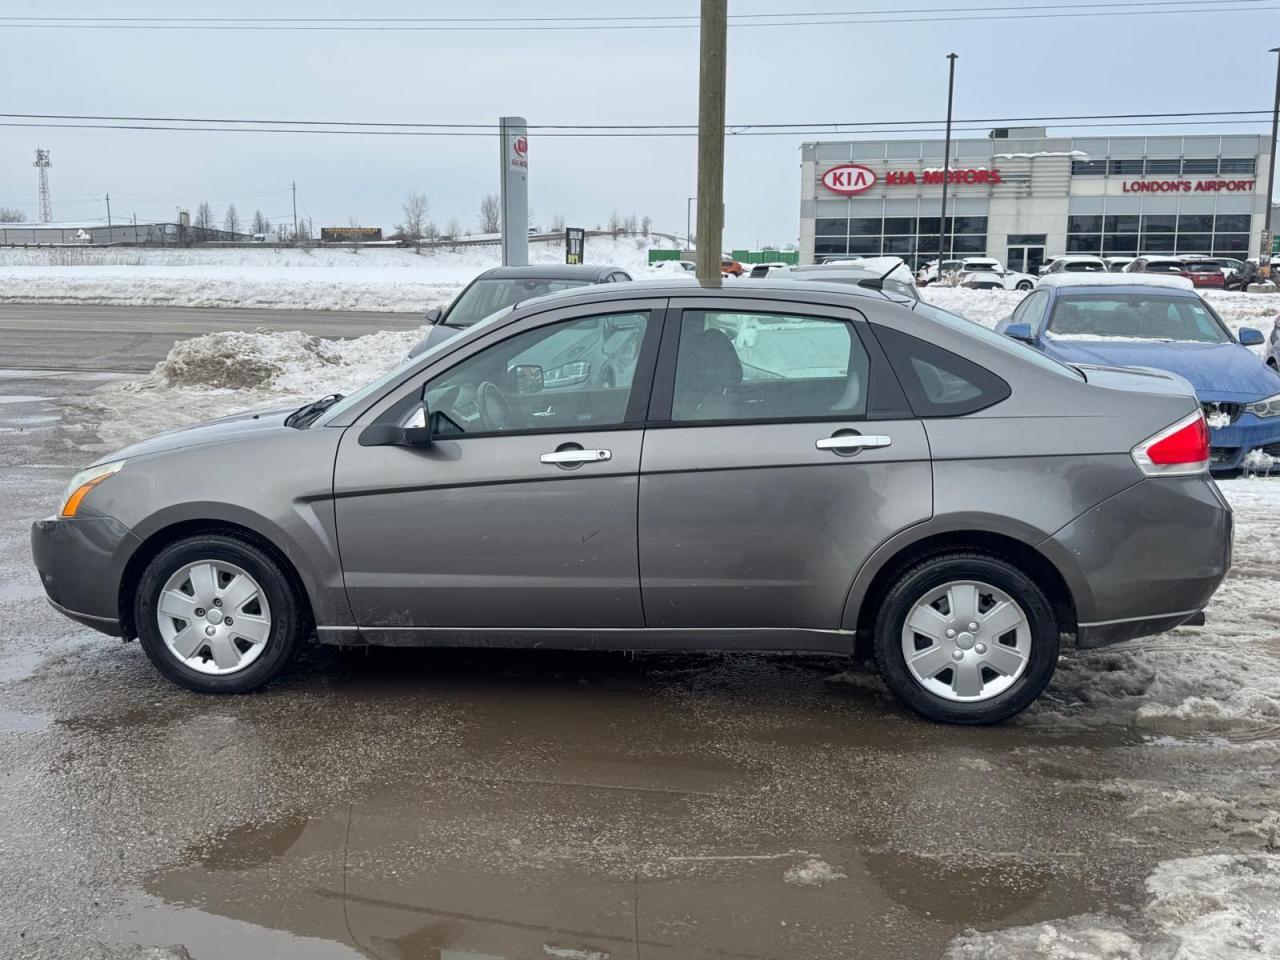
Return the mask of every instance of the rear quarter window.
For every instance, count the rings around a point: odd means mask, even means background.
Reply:
[[[893,367],[914,414],[922,418],[961,416],[987,408],[1007,398],[1012,393],[1008,383],[989,370],[959,355],[892,328],[876,324],[875,333]]]

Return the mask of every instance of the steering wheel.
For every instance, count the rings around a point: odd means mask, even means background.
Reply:
[[[490,381],[483,381],[477,389],[477,400],[486,431],[499,432],[510,428],[513,421],[512,409],[509,401],[496,384]]]

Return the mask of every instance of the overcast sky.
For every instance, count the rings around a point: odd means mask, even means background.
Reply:
[[[126,115],[472,123],[521,114],[532,123],[696,123],[698,33],[695,29],[477,32],[358,32],[21,29],[0,24],[2,103],[13,113]],[[727,114],[729,124],[940,119],[945,110],[946,52],[958,52],[956,117],[967,118],[1270,108],[1275,75],[1276,11],[1174,14],[1169,7],[1140,16],[836,25],[730,29]],[[210,201],[219,217],[231,200],[245,217],[257,208],[273,220],[290,214],[289,181],[298,183],[299,211],[321,224],[394,225],[407,190],[428,195],[434,220],[474,226],[481,195],[497,189],[497,137],[444,138],[0,128],[0,202],[36,215],[35,146],[52,150],[51,182],[55,220],[105,217],[102,194],[111,193],[114,218],[173,219],[175,207]],[[652,216],[657,229],[684,233],[687,198],[695,193],[695,138],[554,138],[530,136],[530,201],[539,225],[561,212],[572,226],[606,223],[611,210]],[[582,0],[474,0],[469,4],[351,0],[189,2],[9,0],[0,14],[13,16],[507,16],[695,14],[697,0],[646,0],[645,4]],[[795,241],[798,228],[799,143],[814,136],[730,137],[726,150],[726,247]],[[1011,0],[831,0],[730,0],[730,14],[820,10],[856,11],[1013,5]],[[1268,131],[1268,123],[1184,128],[1199,131]]]

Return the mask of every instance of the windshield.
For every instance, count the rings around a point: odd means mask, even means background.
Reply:
[[[911,307],[915,312],[948,327],[973,337],[1008,354],[1012,354],[1023,360],[1030,362],[1061,375],[1081,380],[1085,377],[1071,367],[1051,359],[1028,345],[999,334],[985,326],[922,301],[918,301]]]
[[[593,282],[587,279],[545,278],[495,278],[477,280],[464,290],[445,315],[443,322],[449,326],[468,327],[495,312],[518,302],[560,291],[589,285]]]
[[[965,264],[965,270],[972,272],[977,272],[982,271],[991,272],[997,270],[997,264],[989,262],[972,261]]]
[[[1231,339],[1224,327],[1198,298],[1169,296],[1158,293],[1136,294],[1094,294],[1059,297],[1052,312],[1047,330],[1048,337],[1061,339],[1106,339],[1224,343]]]
[[[1106,267],[1104,263],[1097,261],[1065,261],[1063,269],[1067,272],[1106,272]]]

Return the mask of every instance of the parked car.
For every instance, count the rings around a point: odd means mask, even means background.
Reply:
[[[731,276],[741,278],[746,271],[744,267],[739,261],[730,258],[726,258],[721,260],[721,271],[723,276]]]
[[[927,262],[917,271],[916,279],[918,286],[925,286],[938,280],[940,275],[955,273],[961,270],[963,261],[959,259],[951,259],[942,262],[940,271],[938,260],[931,260]]]
[[[1038,279],[1029,275],[1007,270],[996,260],[988,258],[971,257],[963,259],[958,282],[960,286],[975,289],[1031,290]]]
[[[1050,357],[1065,363],[1158,369],[1176,374],[1191,383],[1204,409],[1210,429],[1213,471],[1240,469],[1254,449],[1280,456],[1280,376],[1247,347],[1263,345],[1261,332],[1245,326],[1234,337],[1215,312],[1185,281],[1154,282],[1157,277],[1109,278],[1114,283],[1089,283],[1087,278],[1066,278],[1074,283],[1047,278],[995,330],[1025,342]]]
[[[1182,258],[1178,257],[1147,255],[1138,258],[1133,261],[1125,268],[1124,273],[1171,274],[1191,279],[1186,263]]]
[[[1265,349],[1265,363],[1274,370],[1280,370],[1280,313],[1272,321],[1272,328],[1267,338],[1267,343]]]
[[[801,266],[792,266],[775,271],[770,275],[772,279],[830,282],[849,284],[920,300],[920,295],[910,271],[904,261],[894,257],[879,257],[864,260]]]
[[[1121,272],[1137,257],[1131,256],[1109,256],[1103,258],[1107,266],[1108,272]]]
[[[292,411],[247,413],[159,435],[102,458],[73,478],[55,516],[32,525],[33,560],[52,604],[71,618],[110,635],[136,637],[157,669],[176,684],[205,693],[254,691],[279,676],[304,643],[513,646],[608,649],[872,651],[891,691],[932,720],[977,724],[1007,718],[1033,702],[1053,676],[1063,633],[1085,648],[1196,623],[1230,566],[1231,511],[1206,471],[1210,452],[1204,415],[1185,380],[1153,371],[1072,368],[934,306],[859,287],[764,280],[725,288],[666,281],[598,285],[554,294],[487,318],[345,398],[329,397]],[[640,341],[636,361],[611,388],[586,378],[548,394],[544,358],[584,326],[604,323]]]
[[[1041,267],[1041,274],[1046,275],[1063,272],[1076,273],[1081,272],[1098,273],[1107,272],[1109,268],[1107,262],[1097,255],[1071,254],[1058,257]]]
[[[529,266],[493,268],[482,273],[470,282],[446,309],[432,308],[426,311],[425,321],[432,326],[430,332],[410,349],[409,356],[413,357],[461,332],[487,316],[520,302],[564,290],[595,284],[630,281],[632,276],[620,268],[609,266],[541,264]]]
[[[1225,289],[1225,275],[1217,262],[1212,260],[1186,260],[1185,264],[1186,274],[1196,288]]]
[[[1247,290],[1248,286],[1259,281],[1260,277],[1258,261],[1250,258],[1234,273],[1226,278],[1225,285],[1227,290]]]
[[[755,280],[769,276],[773,271],[781,270],[787,268],[791,265],[782,261],[775,261],[773,262],[765,262],[753,264],[748,275]]]
[[[673,273],[678,274],[682,273],[693,274],[696,272],[696,263],[692,261],[682,260],[663,260],[651,264],[651,268],[654,272],[663,273]]]

